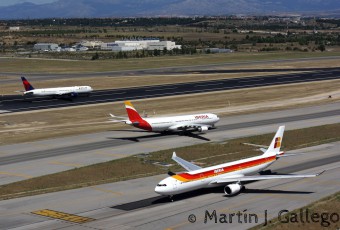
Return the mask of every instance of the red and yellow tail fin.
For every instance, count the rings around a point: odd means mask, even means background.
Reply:
[[[142,118],[134,107],[130,101],[125,101],[125,105],[128,116],[130,121],[136,121],[143,120]]]

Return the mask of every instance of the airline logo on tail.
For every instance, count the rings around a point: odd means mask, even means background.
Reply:
[[[129,119],[132,123],[133,126],[140,128],[145,130],[152,131],[152,128],[150,124],[139,115],[139,114],[130,101],[125,101],[125,105],[126,109]]]
[[[125,105],[128,116],[130,121],[138,121],[143,120],[140,116],[136,109],[135,109],[130,101],[125,101]]]
[[[21,77],[24,87],[26,91],[34,90],[34,88],[28,81],[25,77]]]
[[[281,146],[281,137],[277,137],[275,140],[275,142],[274,149],[282,147]]]

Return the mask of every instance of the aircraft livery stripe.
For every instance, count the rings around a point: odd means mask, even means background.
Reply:
[[[218,175],[234,172],[248,168],[271,162],[276,160],[276,156],[270,156],[272,157],[263,158],[238,164],[215,169],[195,174],[183,173],[172,176],[174,178],[182,182],[188,182],[207,178]]]

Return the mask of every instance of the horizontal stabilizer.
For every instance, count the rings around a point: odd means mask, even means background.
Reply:
[[[264,153],[268,150],[265,148],[260,148],[260,150]]]
[[[294,156],[303,155],[301,154],[285,154],[281,155],[277,155],[276,157],[278,158],[287,157]]]
[[[178,158],[175,152],[173,152],[172,160],[176,161],[176,162],[188,171],[192,171],[201,169],[202,168],[198,166],[179,157]]]
[[[110,113],[110,115],[112,118],[123,119],[128,120],[128,118],[126,117],[122,117],[116,116]]]

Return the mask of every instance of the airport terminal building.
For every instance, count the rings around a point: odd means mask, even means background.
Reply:
[[[116,52],[123,51],[144,50],[162,50],[166,49],[168,50],[172,50],[176,48],[181,50],[181,45],[176,45],[175,42],[169,41],[161,41],[157,39],[154,39],[150,40],[131,40],[123,41],[125,40],[112,42],[102,44],[101,47],[102,50],[108,50]]]
[[[41,51],[58,51],[56,50],[60,49],[59,45],[55,43],[36,43],[33,48],[34,50]]]

